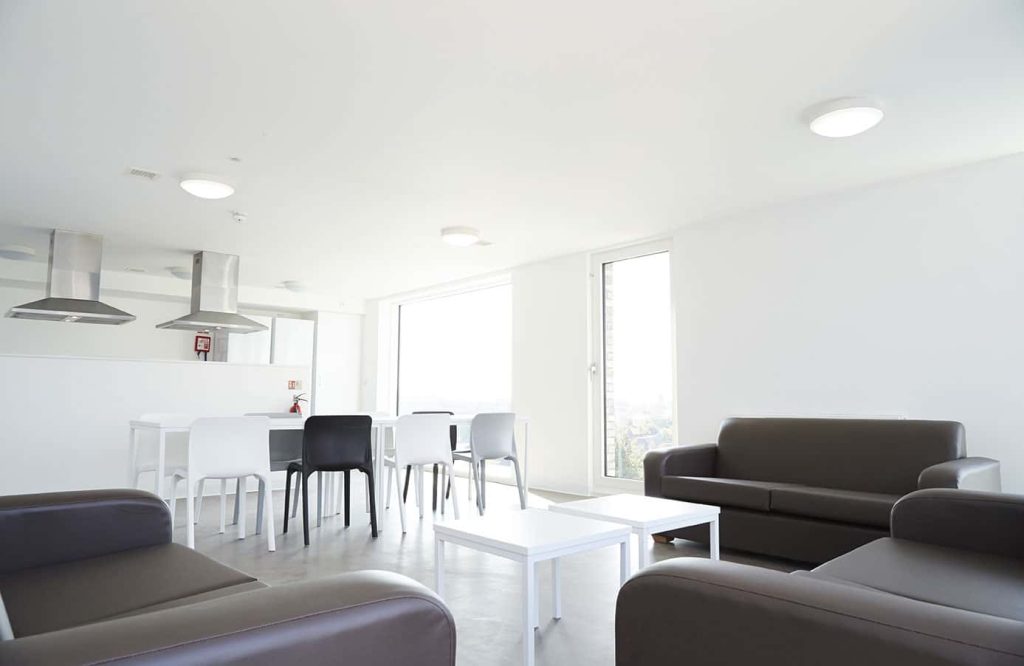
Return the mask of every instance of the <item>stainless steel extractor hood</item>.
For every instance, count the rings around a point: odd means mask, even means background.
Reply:
[[[239,256],[204,251],[195,253],[193,260],[191,303],[191,313],[156,326],[162,329],[224,331],[230,333],[249,333],[267,330],[266,326],[237,314]]]
[[[135,316],[98,301],[102,252],[102,236],[61,230],[53,230],[51,237],[46,298],[10,308],[6,317],[54,321],[114,325],[127,323],[136,320]]]

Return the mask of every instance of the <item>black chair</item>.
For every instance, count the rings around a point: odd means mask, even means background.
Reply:
[[[433,511],[437,511],[438,483],[438,466],[436,463],[433,467],[433,480],[432,507]],[[406,473],[403,491],[403,503],[407,500],[411,475],[412,465],[406,467]],[[452,424],[449,429],[451,450],[455,451],[457,443],[457,426]],[[413,411],[412,414],[446,414],[450,416],[455,414],[450,411]],[[451,484],[451,480],[449,479],[445,497],[447,498],[450,493]]]
[[[351,416],[310,416],[305,422],[303,435],[302,462],[289,464],[286,474],[284,532],[288,532],[288,506],[292,474],[300,475],[296,483],[301,483],[304,540],[305,546],[309,545],[308,479],[313,472],[344,472],[344,523],[346,527],[350,525],[350,470],[362,471],[366,476],[369,493],[371,532],[373,537],[377,538],[377,519],[371,445],[372,420],[370,416],[355,415]]]

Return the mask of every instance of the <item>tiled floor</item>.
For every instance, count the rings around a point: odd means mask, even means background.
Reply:
[[[301,517],[291,524],[287,535],[282,533],[283,494],[274,494],[277,535],[277,552],[268,553],[264,536],[254,536],[256,495],[250,495],[247,504],[249,510],[248,537],[239,542],[233,529],[222,535],[217,533],[219,511],[217,498],[207,497],[197,532],[197,550],[274,585],[365,569],[382,569],[398,572],[433,587],[434,561],[431,511],[420,521],[410,493],[408,534],[402,535],[396,505],[380,514],[383,529],[377,539],[371,538],[361,482],[354,473],[352,527],[345,529],[340,514],[325,518],[322,527],[311,529],[311,547],[303,547]],[[514,562],[450,545],[446,554],[446,599],[456,621],[458,636],[458,663],[462,666],[502,666],[520,663],[520,569]],[[614,609],[618,580],[618,553],[615,547],[563,559],[563,618],[555,622],[551,617],[549,567],[541,567],[541,626],[537,636],[537,665],[579,664],[610,665],[614,663]],[[654,560],[688,556],[707,557],[707,549],[697,544],[677,541],[671,545],[648,544]],[[488,511],[512,510],[519,506],[514,488],[489,483]],[[722,558],[785,570],[792,569],[792,564],[726,552]],[[543,507],[575,497],[536,491],[529,496],[529,506]],[[184,543],[184,507],[180,502],[175,540]],[[466,496],[465,480],[457,480],[462,510],[474,508]]]

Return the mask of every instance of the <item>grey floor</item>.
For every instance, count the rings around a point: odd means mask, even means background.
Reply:
[[[396,504],[378,516],[383,528],[377,540],[371,537],[361,478],[353,478],[352,526],[346,529],[340,514],[325,517],[321,528],[311,528],[311,546],[303,547],[301,513],[282,535],[283,493],[274,493],[277,551],[267,552],[265,537],[254,535],[256,494],[248,496],[248,537],[239,541],[233,528],[219,535],[219,503],[216,497],[207,497],[196,533],[197,550],[273,585],[366,569],[381,569],[402,573],[432,588],[434,579],[432,515],[428,508],[421,522],[410,491],[408,510],[409,530],[403,537]],[[501,666],[521,663],[521,632],[520,567],[511,561],[451,545],[446,550],[446,599],[457,624],[459,666]],[[563,619],[556,621],[551,618],[550,569],[543,565],[540,575],[540,626],[537,639],[537,665],[614,664],[614,607],[618,584],[618,553],[615,547],[562,559]],[[645,544],[655,561],[678,557],[707,557],[706,547],[678,540],[671,545]],[[518,508],[516,489],[491,482],[487,490],[488,511]],[[723,551],[723,559],[790,571],[793,564]],[[528,505],[542,508],[554,503],[579,498],[547,492],[531,492]],[[185,543],[184,506],[179,502],[175,540]],[[467,499],[467,481],[458,478],[460,508],[465,512],[474,507]]]

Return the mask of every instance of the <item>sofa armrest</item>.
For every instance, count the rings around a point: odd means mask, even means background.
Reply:
[[[875,590],[744,565],[693,558],[680,558],[650,566],[629,580],[619,592],[616,613],[616,666],[643,666],[680,663],[689,666],[719,666],[723,664],[771,664],[850,666],[869,664],[896,664],[914,666],[982,664],[1019,664],[1024,656],[1024,623],[936,605]]]
[[[1001,490],[1000,465],[999,461],[981,457],[968,457],[948,461],[931,466],[922,471],[918,480],[919,489],[938,488],[959,488],[971,490],[997,491]]]
[[[1019,558],[1024,558],[1024,496],[998,493],[949,489],[918,490],[901,498],[893,507],[890,518],[892,537],[937,545]]]
[[[139,490],[119,489],[16,495],[0,497],[0,545],[0,574],[27,568],[83,559],[148,546],[170,543],[172,536],[170,515],[166,504],[153,494]]]
[[[698,476],[711,477],[715,475],[717,452],[717,443],[675,447],[650,451],[644,456],[644,474],[645,496],[662,496],[661,479],[665,476]]]
[[[423,585],[395,573],[380,571],[364,571],[250,591],[195,604],[146,613],[0,643],[0,663],[27,666],[117,663],[165,666],[184,664],[265,665],[347,663],[368,666],[415,664],[426,666],[453,666],[455,662],[455,623],[442,601]]]

